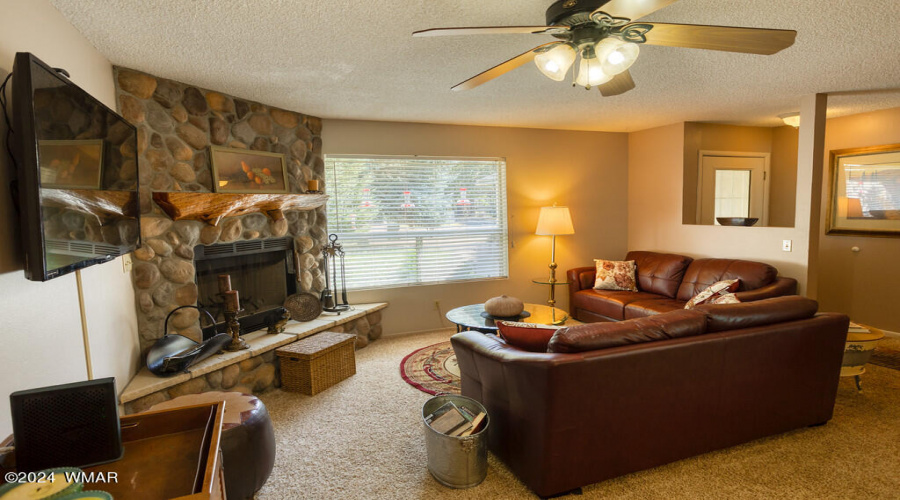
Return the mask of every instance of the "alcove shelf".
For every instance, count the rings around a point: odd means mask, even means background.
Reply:
[[[199,220],[215,226],[225,217],[239,216],[255,213],[265,213],[275,220],[282,219],[284,210],[310,210],[323,206],[329,200],[326,194],[235,194],[179,192],[153,192],[153,201],[173,220]]]

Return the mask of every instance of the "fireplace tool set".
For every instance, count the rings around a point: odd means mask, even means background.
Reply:
[[[338,236],[332,233],[329,237],[330,243],[323,248],[325,279],[326,277],[326,287],[321,293],[320,299],[322,303],[324,311],[338,313],[349,310],[350,307],[347,296],[345,273],[345,254],[341,244],[337,242]],[[338,264],[340,268],[341,295],[339,299],[336,296],[336,291],[338,279]]]

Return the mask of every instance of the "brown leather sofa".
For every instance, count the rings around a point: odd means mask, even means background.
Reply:
[[[796,295],[730,305],[710,305],[619,322],[592,323],[561,329],[553,335],[546,353],[525,352],[494,336],[467,330],[450,338],[461,370],[462,393],[484,404],[492,421],[487,437],[489,449],[539,496],[551,496],[614,477],[775,434],[827,422],[832,416],[849,317],[837,313],[816,314],[817,302]]]
[[[632,251],[627,254],[625,260],[635,260],[638,291],[593,290],[596,273],[595,267],[582,267],[568,270],[570,315],[583,322],[616,321],[641,317],[681,309],[689,299],[713,283],[723,280],[740,278],[740,287],[735,294],[740,301],[745,302],[778,296],[797,294],[797,281],[791,278],[779,277],[777,269],[765,263],[733,259],[694,259],[682,255],[643,251]]]

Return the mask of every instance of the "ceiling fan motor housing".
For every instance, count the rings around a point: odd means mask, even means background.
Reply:
[[[573,26],[591,21],[590,16],[591,13],[609,2],[611,0],[557,0],[546,10],[546,20],[548,26],[555,25],[560,25]]]

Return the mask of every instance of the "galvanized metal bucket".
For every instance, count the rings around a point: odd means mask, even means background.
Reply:
[[[487,451],[486,434],[490,421],[485,408],[478,402],[468,397],[456,395],[439,395],[429,399],[422,407],[422,419],[425,432],[428,470],[437,481],[452,488],[468,488],[478,485],[485,479],[487,472]],[[448,402],[452,402],[456,405],[465,407],[475,414],[485,412],[486,416],[478,432],[465,437],[449,436],[434,430],[425,422],[424,418]]]

